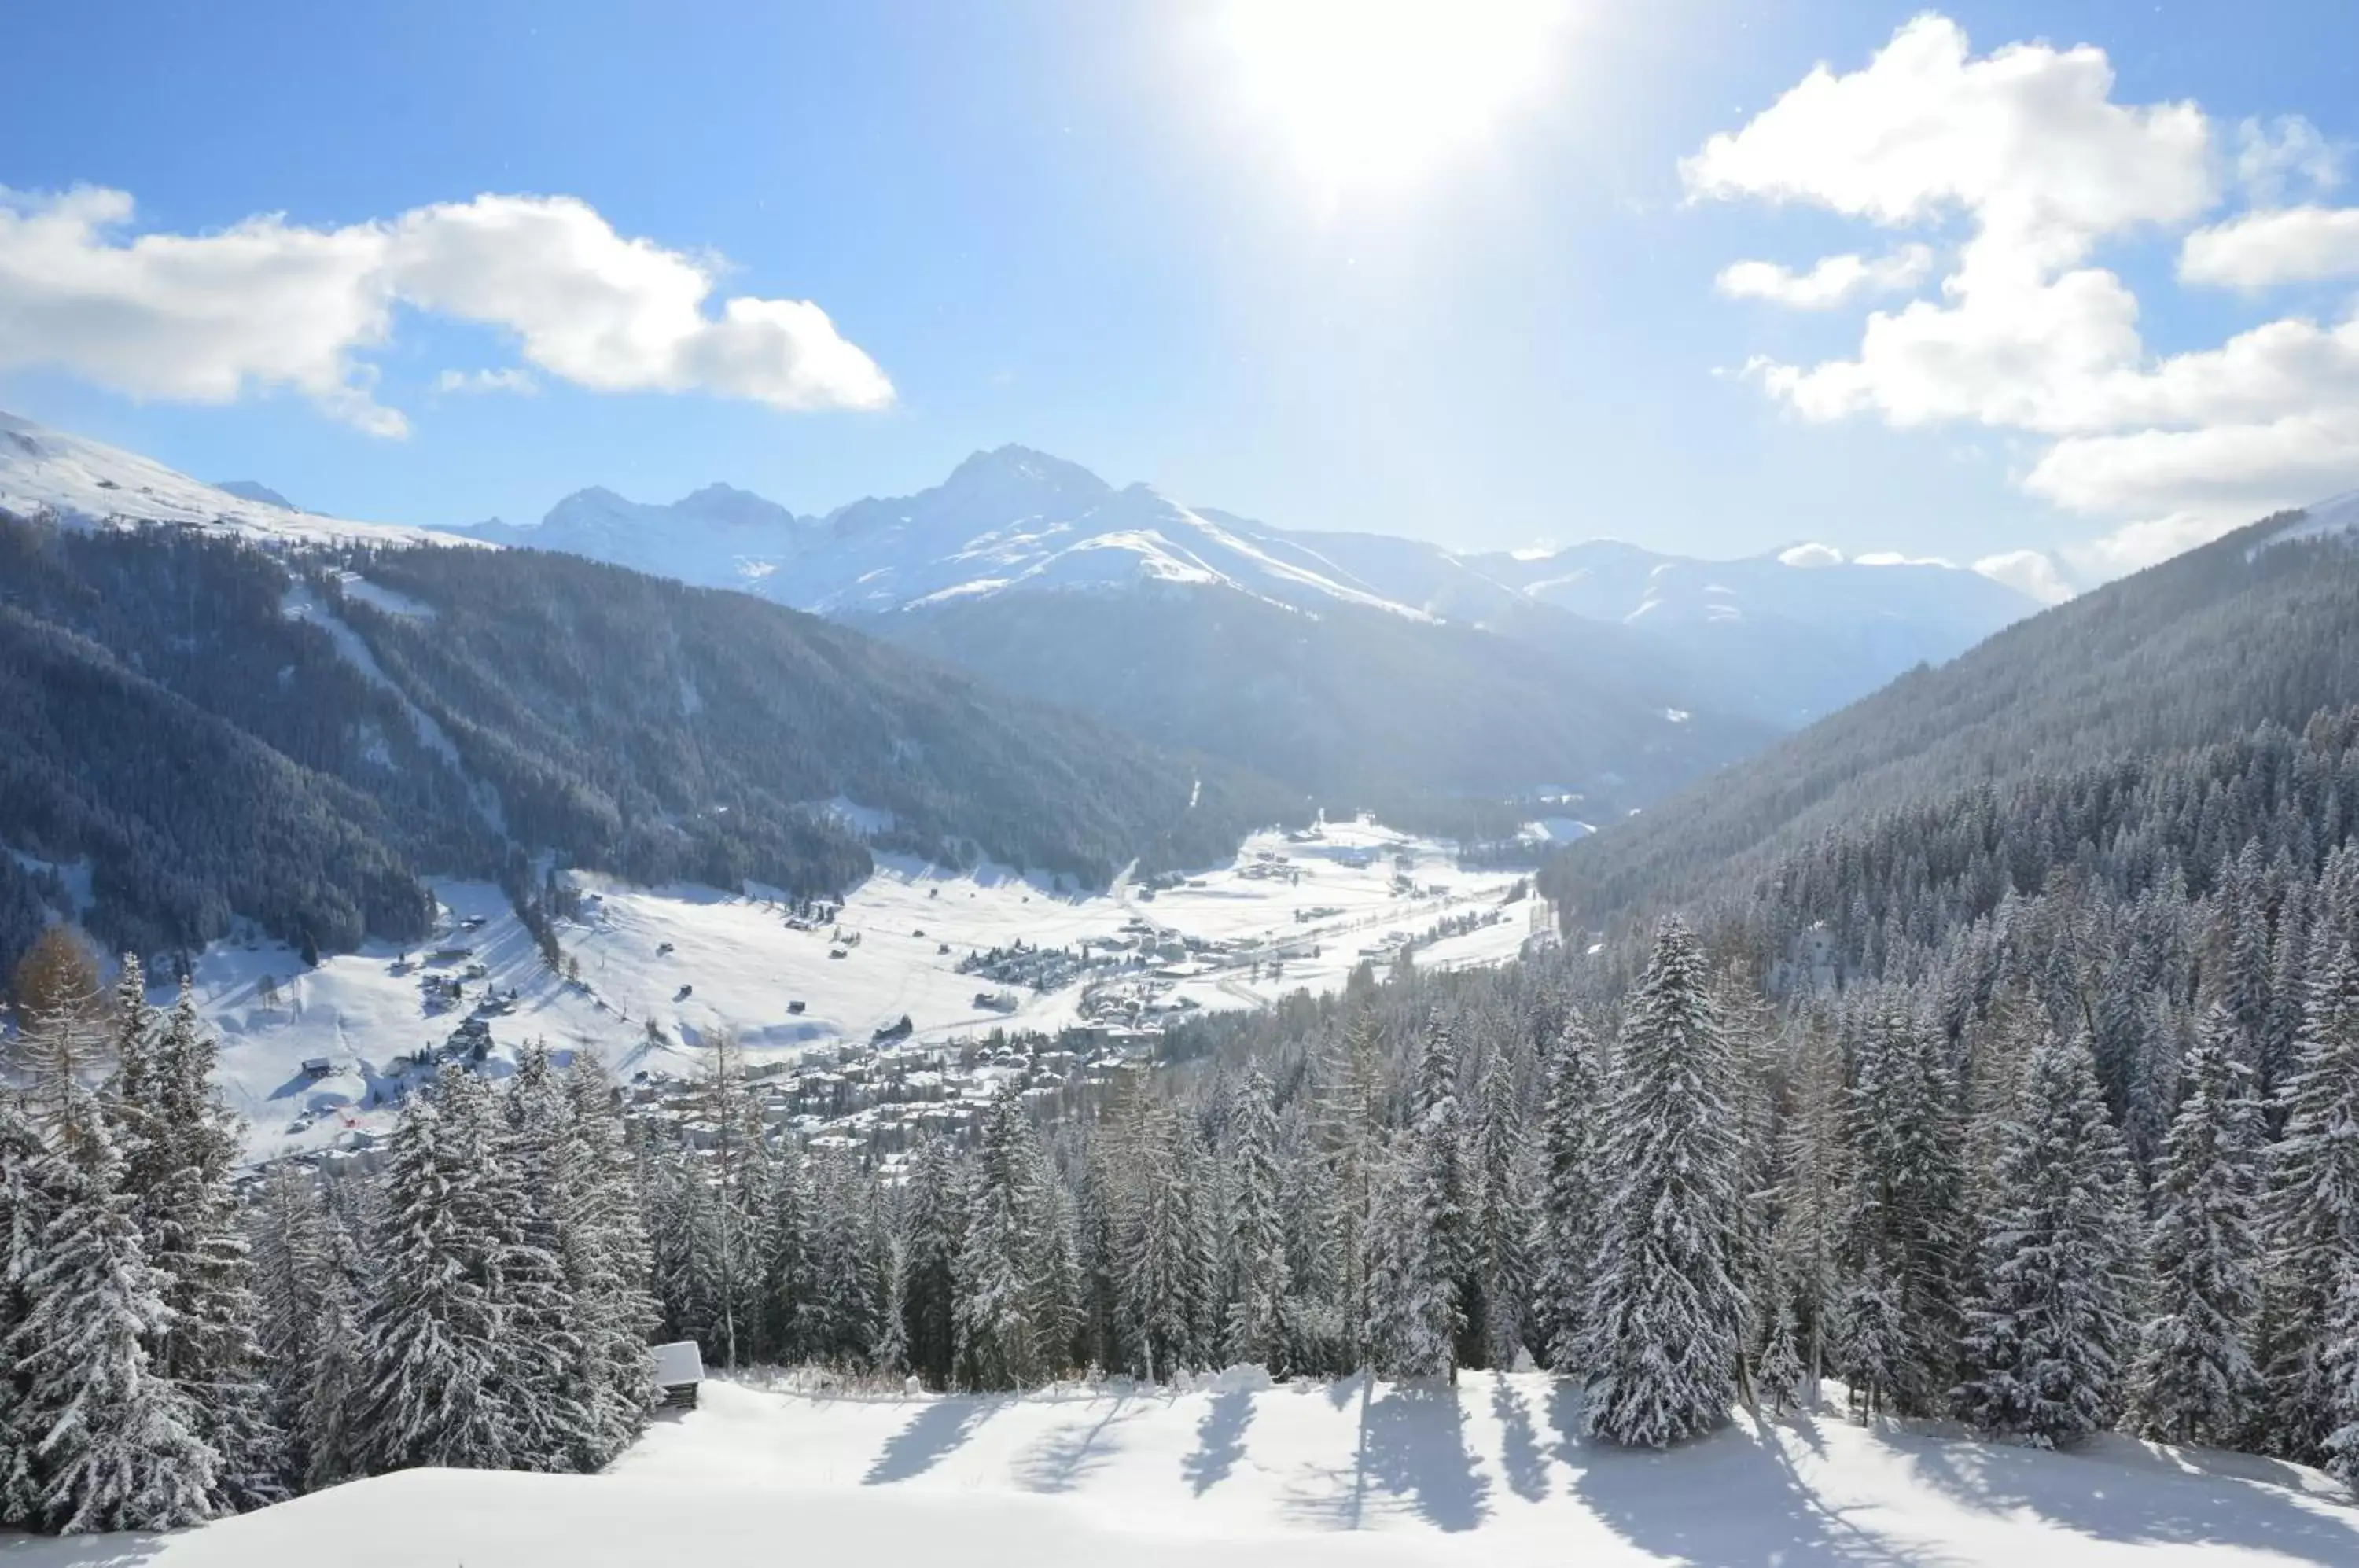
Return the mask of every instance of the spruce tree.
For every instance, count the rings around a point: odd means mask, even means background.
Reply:
[[[2136,1292],[2134,1176],[2097,1083],[2085,1035],[2045,1040],[2031,1059],[2024,1120],[2012,1128],[2000,1152],[1996,1210],[1986,1219],[1983,1248],[1984,1288],[1970,1309],[1962,1355],[1968,1377],[1957,1393],[1960,1413],[1981,1432],[2043,1447],[2066,1446],[2113,1423],[2133,1332],[2127,1315]]]
[[[944,1138],[923,1138],[909,1160],[904,1210],[902,1319],[910,1368],[929,1388],[948,1388],[954,1374],[957,1340],[957,1282],[966,1225],[962,1173],[955,1151]]]
[[[1457,1052],[1451,1031],[1438,1017],[1430,1025],[1420,1062],[1408,1152],[1406,1203],[1398,1217],[1407,1227],[1400,1245],[1401,1285],[1407,1293],[1394,1351],[1394,1370],[1405,1377],[1453,1378],[1461,1361],[1480,1361],[1481,1345],[1468,1344],[1469,1326],[1480,1317],[1470,1201],[1462,1112],[1457,1094]]]
[[[1732,1070],[1711,998],[1701,950],[1692,931],[1674,916],[1662,921],[1644,975],[1630,997],[1617,1055],[1617,1088],[1609,1124],[1604,1166],[1612,1187],[1604,1211],[1584,1362],[1587,1429],[1617,1443],[1660,1447],[1705,1432],[1725,1421],[1735,1398],[1738,1358],[1746,1310],[1732,1269],[1742,1151],[1727,1092]]]
[[[1507,1051],[1495,1048],[1488,1052],[1479,1081],[1479,1104],[1471,1161],[1475,1198],[1472,1239],[1473,1274],[1478,1283],[1482,1322],[1473,1324],[1482,1339],[1483,1366],[1512,1370],[1531,1342],[1530,1308],[1535,1271],[1529,1245],[1538,1224],[1530,1191],[1529,1148]]]
[[[53,1050],[35,1058],[50,1072],[38,1091],[50,1116],[42,1152],[25,1182],[43,1223],[23,1279],[26,1312],[0,1350],[15,1367],[20,1391],[13,1429],[29,1452],[40,1526],[63,1532],[175,1529],[219,1512],[222,1459],[201,1434],[201,1415],[186,1389],[157,1370],[148,1347],[169,1327],[170,1317],[122,1184],[123,1164],[97,1098],[74,1079],[71,1054]]]
[[[956,1356],[964,1387],[985,1390],[1013,1389],[1041,1382],[1049,1369],[1032,1272],[1038,1239],[1033,1204],[1036,1193],[1031,1130],[1013,1085],[1002,1091],[986,1113],[970,1197],[967,1232],[960,1258],[956,1311]]]
[[[466,1124],[477,1116],[468,1092],[453,1090],[470,1075],[454,1072],[408,1102],[389,1142],[386,1186],[386,1231],[377,1240],[383,1275],[363,1323],[359,1388],[366,1470],[384,1471],[422,1465],[502,1469],[510,1463],[513,1423],[500,1388],[499,1306],[492,1262],[499,1239],[472,1198],[488,1138]]]
[[[2262,1388],[2245,1343],[2256,1301],[2260,1247],[2255,1215],[2264,1127],[2251,1068],[2239,1056],[2234,1017],[2216,1006],[2204,1018],[2184,1066],[2189,1086],[2164,1142],[2150,1244],[2156,1287],[2131,1379],[2131,1427],[2146,1437],[2168,1443],[2219,1444],[2233,1441],[2249,1423]]]
[[[594,1470],[620,1454],[642,1431],[656,1398],[648,1345],[659,1323],[659,1309],[650,1290],[653,1259],[647,1222],[624,1124],[611,1081],[592,1053],[575,1052],[562,1085],[571,1110],[562,1153],[567,1203],[561,1217],[561,1258],[575,1314],[573,1332],[586,1421],[580,1468]]]
[[[2279,1087],[2285,1135],[2273,1149],[2271,1185],[2267,1205],[2268,1255],[2258,1338],[2270,1409],[2261,1434],[2276,1453],[2306,1463],[2317,1462],[2334,1426],[2334,1392],[2321,1359],[2328,1346],[2324,1329],[2344,1271],[2359,1255],[2359,964],[2340,947],[2330,951],[2326,973],[2317,979],[2293,1073]]]
[[[1249,1070],[1238,1088],[1233,1107],[1226,1245],[1228,1309],[1223,1341],[1223,1353],[1232,1364],[1257,1364],[1282,1375],[1286,1370],[1286,1306],[1290,1291],[1286,1235],[1280,1215],[1272,1088],[1257,1066]]]

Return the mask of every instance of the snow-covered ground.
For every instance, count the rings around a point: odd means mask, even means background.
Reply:
[[[1611,1450],[1575,1439],[1577,1398],[1543,1375],[1468,1375],[1456,1389],[1363,1384],[1277,1386],[1234,1372],[1193,1392],[1114,1390],[1016,1398],[817,1399],[708,1382],[700,1410],[665,1418],[606,1474],[590,1478],[420,1470],[357,1483],[175,1537],[0,1541],[0,1555],[25,1568],[153,1563],[158,1568],[621,1568],[624,1564],[954,1563],[981,1568],[1155,1568],[1216,1560],[1231,1568],[1310,1568],[1314,1565],[1837,1564],[2050,1565],[2359,1563],[2359,1515],[2325,1476],[2293,1465],[2108,1438],[2065,1455],[1984,1443],[1915,1422],[1861,1427],[1831,1413],[1753,1421],[1670,1454]]]
[[[434,885],[444,916],[437,933],[407,953],[378,943],[306,970],[290,949],[260,940],[213,943],[193,965],[200,1005],[222,1038],[221,1079],[249,1123],[257,1157],[330,1146],[346,1131],[389,1126],[397,1090],[419,1072],[394,1059],[441,1044],[487,996],[516,993],[511,1010],[484,1015],[501,1061],[536,1037],[558,1050],[593,1050],[615,1071],[689,1074],[714,1030],[733,1030],[752,1058],[860,1041],[907,1015],[923,1043],[981,1036],[996,1028],[1053,1031],[1080,1019],[1083,984],[1037,993],[957,971],[965,955],[1016,942],[1049,949],[1122,938],[1125,925],[1144,920],[1158,934],[1232,946],[1154,964],[1179,976],[1153,981],[1162,1005],[1208,1009],[1264,1005],[1294,989],[1334,990],[1355,964],[1447,918],[1499,911],[1499,920],[1418,952],[1416,962],[1455,968],[1506,961],[1545,916],[1536,900],[1501,904],[1516,873],[1458,870],[1445,846],[1364,823],[1337,823],[1311,843],[1256,834],[1232,865],[1153,894],[1126,881],[1108,892],[1078,896],[994,866],[962,875],[891,858],[848,897],[837,920],[797,930],[776,901],[688,886],[647,889],[588,877],[582,920],[560,923],[560,946],[580,969],[578,985],[552,975],[495,886],[446,879]],[[1005,1015],[975,1005],[982,993],[1010,995],[1016,1009]],[[432,985],[457,980],[459,1002],[429,1001]]]

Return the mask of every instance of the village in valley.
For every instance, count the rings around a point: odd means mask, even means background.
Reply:
[[[339,1173],[378,1170],[386,1132],[406,1098],[453,1063],[502,1076],[528,1040],[600,1056],[636,1117],[672,1123],[689,1146],[709,1141],[702,1088],[725,1038],[772,1134],[894,1162],[925,1132],[962,1135],[1010,1083],[1046,1115],[1102,1102],[1154,1063],[1169,1031],[1210,1010],[1266,1007],[1289,992],[1337,990],[1355,969],[1477,967],[1506,961],[1552,934],[1546,908],[1518,869],[1462,865],[1453,844],[1397,833],[1366,820],[1255,835],[1225,868],[1123,879],[1099,892],[988,866],[961,874],[880,855],[877,872],[840,901],[794,900],[775,889],[641,888],[583,873],[562,877],[555,910],[528,923],[495,886],[438,882],[439,921],[429,939],[403,952],[377,945],[307,967],[291,950],[258,940],[218,942],[191,966],[200,1006],[221,1036],[223,1088],[247,1120],[256,1164],[290,1156]]]

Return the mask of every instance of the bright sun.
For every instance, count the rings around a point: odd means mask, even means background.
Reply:
[[[1550,42],[1570,7],[1566,0],[1228,0],[1219,14],[1219,39],[1235,57],[1250,112],[1275,124],[1307,174],[1332,188],[1396,183],[1417,176],[1488,133],[1506,108],[1537,93],[1549,75]]]

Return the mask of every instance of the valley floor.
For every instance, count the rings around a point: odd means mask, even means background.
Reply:
[[[335,1148],[352,1134],[386,1132],[400,1094],[423,1079],[400,1058],[439,1046],[494,993],[514,1004],[483,1018],[495,1046],[490,1070],[503,1073],[525,1040],[598,1054],[617,1075],[690,1076],[705,1064],[701,1045],[726,1029],[756,1062],[823,1059],[908,1017],[918,1045],[948,1047],[1003,1029],[1050,1034],[1082,1021],[1085,984],[1076,977],[1041,990],[959,970],[968,954],[1016,944],[1052,949],[1137,939],[1136,929],[1204,946],[1153,980],[1138,976],[1172,1012],[1266,1006],[1291,990],[1334,991],[1364,959],[1389,964],[1386,944],[1424,936],[1443,920],[1492,921],[1419,948],[1419,965],[1451,969],[1505,963],[1547,917],[1538,900],[1501,901],[1524,873],[1460,869],[1448,846],[1355,822],[1328,825],[1314,842],[1257,833],[1233,862],[1157,893],[1125,880],[1108,891],[1081,894],[994,866],[959,874],[890,856],[818,929],[798,928],[774,900],[696,887],[638,887],[587,875],[581,919],[559,922],[560,943],[581,975],[577,984],[555,975],[497,887],[448,879],[433,884],[443,914],[436,934],[407,952],[379,942],[307,969],[287,947],[256,940],[212,943],[193,964],[198,1003],[221,1039],[220,1082],[247,1123],[255,1158]],[[457,979],[465,995],[454,1007],[432,998],[433,987]],[[987,1097],[991,1084],[980,1077],[951,1089]],[[986,993],[1003,996],[1012,1013],[977,1006]],[[1284,949],[1281,966],[1254,960]]]
[[[623,1564],[957,1563],[973,1568],[1151,1568],[1218,1557],[1232,1568],[1313,1568],[1321,1564],[1864,1564],[2351,1563],[2359,1561],[2359,1512],[2318,1472],[2243,1456],[2167,1449],[2113,1437],[2065,1455],[1981,1443],[1921,1422],[1858,1426],[1831,1412],[1739,1423],[1711,1439],[1668,1454],[1614,1450],[1575,1439],[1577,1397],[1545,1376],[1468,1374],[1455,1390],[1363,1383],[1270,1386],[1256,1374],[1230,1374],[1190,1391],[1080,1391],[1011,1398],[819,1397],[708,1382],[699,1411],[666,1417],[609,1473],[590,1478],[420,1470],[359,1483],[174,1537],[0,1542],[0,1555],[22,1568],[622,1568]]]

